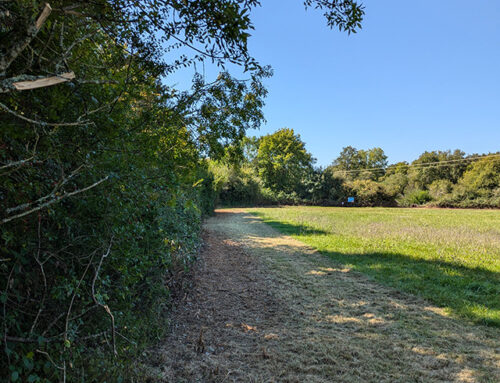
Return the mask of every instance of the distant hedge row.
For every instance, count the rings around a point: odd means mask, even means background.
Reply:
[[[332,206],[420,206],[424,205],[444,207],[477,208],[500,208],[500,153],[467,156],[461,150],[425,152],[410,164],[405,162],[389,165],[382,149],[359,150],[347,146],[334,161],[332,165],[324,169],[314,167],[314,159],[305,149],[305,145],[291,129],[283,129],[275,133],[259,138],[248,138],[243,143],[243,156],[238,166],[229,165],[223,161],[212,161],[210,168],[215,178],[220,204],[231,205],[309,204]],[[354,197],[354,204],[347,203],[349,197]]]

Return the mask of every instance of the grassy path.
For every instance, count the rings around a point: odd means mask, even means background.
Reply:
[[[471,325],[446,316],[444,312],[421,299],[378,284],[356,272],[338,265],[295,239],[281,234],[244,210],[223,209],[205,223],[206,244],[192,282],[192,288],[173,314],[170,335],[154,353],[152,381],[181,382],[497,382],[500,375],[500,328]]]

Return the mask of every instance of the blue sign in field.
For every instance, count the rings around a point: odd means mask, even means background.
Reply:
[[[354,203],[355,202],[355,198],[353,197],[348,197],[347,202],[350,203]]]

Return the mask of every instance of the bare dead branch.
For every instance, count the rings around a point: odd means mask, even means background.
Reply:
[[[64,174],[60,180],[59,180],[50,193],[34,201],[26,203],[10,208],[6,208],[6,213],[9,214],[21,210],[25,210],[34,205],[42,203],[47,200],[51,198],[55,198],[58,190],[76,176],[83,167],[85,165],[81,165],[74,170],[73,170],[69,176],[65,177],[64,178]]]
[[[78,118],[82,118],[90,115],[101,111],[107,108],[111,108],[119,99],[120,96],[117,96],[115,99],[110,102],[103,105],[98,108],[86,112],[81,116]]]
[[[84,79],[80,80],[75,80],[76,83],[81,84],[94,84],[98,85],[107,84],[112,84],[116,85],[120,83],[119,82],[115,80],[97,80],[87,79]]]
[[[37,349],[36,352],[46,356],[51,363],[58,369],[61,370],[65,370],[65,366],[61,367],[59,366],[55,363],[47,352]]]
[[[73,41],[70,46],[66,49],[59,59],[60,60],[56,63],[56,67],[60,67],[61,62],[65,62],[66,64],[66,59],[70,54],[73,49],[79,44],[87,39],[89,39],[92,35],[93,34],[89,33]],[[61,43],[61,48],[64,49],[62,45],[62,41]],[[61,31],[61,35],[62,37],[62,33]]]
[[[10,162],[4,165],[0,166],[0,170],[8,169],[8,168],[20,166],[27,163],[31,161],[34,157],[32,155],[32,157],[22,160]]]
[[[38,236],[38,244],[37,253],[35,257],[35,260],[39,266],[43,279],[44,286],[44,290],[42,298],[40,304],[39,309],[31,327],[30,332],[30,336],[32,335],[37,324],[39,318],[43,310],[45,302],[47,290],[47,282],[43,264],[40,260],[41,246],[41,217],[39,214],[38,221],[38,228],[37,232]]]
[[[8,331],[6,315],[7,311],[7,299],[5,299],[2,306],[3,310],[3,333],[5,353],[6,353],[9,364],[10,364],[10,354],[8,351],[7,341],[8,339],[7,331]],[[7,295],[10,284],[11,279],[16,265],[16,263],[14,263],[13,267],[12,267],[8,277],[7,280],[4,293],[6,297]]]
[[[84,272],[77,285],[75,289],[67,311],[65,325],[64,339],[65,341],[69,338],[67,338],[70,319],[71,310],[79,288],[88,271],[93,260],[93,254],[87,266],[84,271]]]
[[[57,127],[70,126],[79,126],[91,124],[93,122],[87,121],[78,122],[64,123],[52,123],[41,121],[37,121],[24,116],[12,110],[2,103],[0,103],[0,107],[9,113],[20,119],[30,123],[33,124],[41,126]]]

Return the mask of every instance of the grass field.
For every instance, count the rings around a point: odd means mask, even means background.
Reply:
[[[488,210],[407,209],[385,208],[335,208],[313,207],[284,207],[280,208],[254,208],[249,211],[259,216],[267,223],[284,233],[288,234],[313,247],[342,264],[370,276],[381,283],[422,297],[445,309],[450,314],[477,322],[500,327],[500,211]]]

